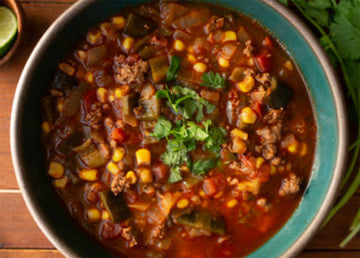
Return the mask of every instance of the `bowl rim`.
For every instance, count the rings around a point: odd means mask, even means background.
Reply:
[[[259,0],[273,9],[286,19],[297,31],[304,38],[316,57],[319,61],[330,86],[330,90],[333,96],[335,104],[338,130],[338,137],[337,156],[331,181],[329,187],[330,190],[326,195],[314,218],[298,239],[280,256],[283,257],[290,257],[294,256],[300,252],[315,234],[322,224],[333,204],[336,198],[339,188],[346,160],[346,148],[348,141],[347,133],[348,129],[346,110],[343,94],[336,73],[325,52],[316,38],[310,30],[300,18],[286,7],[275,0]],[[55,247],[66,256],[73,257],[79,256],[72,249],[63,244],[62,240],[58,238],[55,232],[48,228],[48,222],[43,220],[36,210],[36,206],[31,197],[31,193],[27,186],[21,171],[21,161],[19,157],[20,150],[17,126],[20,122],[18,114],[21,110],[22,106],[20,102],[23,96],[26,85],[27,78],[33,74],[35,70],[35,66],[41,58],[45,50],[54,39],[57,33],[62,30],[65,25],[85,7],[97,0],[80,0],[71,6],[55,20],[43,35],[32,52],[24,68],[18,83],[13,102],[12,112],[10,126],[10,134],[11,152],[14,169],[19,186],[26,204],[32,216],[42,231]]]

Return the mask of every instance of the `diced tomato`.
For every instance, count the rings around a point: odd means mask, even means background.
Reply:
[[[120,128],[116,128],[112,131],[111,135],[111,139],[116,141],[120,144],[124,142],[126,138],[126,135],[124,131]]]
[[[266,164],[264,164],[259,168],[257,177],[259,178],[260,182],[266,182],[270,180],[270,165]]]
[[[157,182],[165,183],[168,179],[169,175],[169,167],[165,164],[160,162],[153,165],[152,170],[155,176]]]
[[[123,143],[126,145],[133,145],[140,144],[142,140],[142,136],[140,132],[131,132],[127,134],[126,141]]]
[[[263,72],[267,72],[271,69],[272,61],[272,55],[267,49],[260,54],[255,57],[255,60],[256,64],[262,73]]]
[[[107,240],[115,238],[119,236],[120,236],[122,228],[120,224],[114,224],[109,221],[105,221],[101,226],[101,237],[105,240]]]
[[[267,35],[262,42],[263,47],[264,47],[269,50],[272,51],[274,48],[274,46],[272,41]]]
[[[206,178],[205,180],[204,178],[203,185],[203,189],[206,195],[208,196],[212,196],[216,194],[217,193],[217,189],[214,181],[212,178]]]
[[[263,117],[262,112],[262,106],[259,102],[256,101],[252,102],[251,107],[250,105],[251,109],[255,111],[259,118],[262,118]]]
[[[97,100],[97,95],[96,90],[91,90],[93,91],[89,91],[85,96],[83,100],[83,105],[86,112],[90,112],[91,107],[93,103]]]
[[[255,167],[253,162],[251,161],[250,157],[243,155],[239,155],[239,156],[240,161],[245,165],[243,166],[249,167],[253,167],[251,168]]]

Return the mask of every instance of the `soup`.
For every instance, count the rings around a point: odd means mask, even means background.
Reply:
[[[141,257],[223,257],[244,256],[262,245],[281,228],[295,210],[306,188],[313,162],[316,131],[312,106],[303,80],[295,64],[280,44],[255,21],[229,10],[202,3],[159,2],[147,4],[123,10],[89,30],[84,38],[78,42],[71,53],[60,62],[48,92],[42,101],[42,132],[49,176],[59,196],[73,218],[95,239],[114,255]]]

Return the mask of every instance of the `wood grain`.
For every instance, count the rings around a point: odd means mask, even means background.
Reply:
[[[25,258],[45,258],[49,257],[54,258],[60,258],[64,257],[60,252],[54,249],[50,250],[26,249],[5,249],[1,250],[0,248],[0,258],[20,258],[18,257]]]
[[[0,204],[1,216],[2,218],[0,222],[0,246],[3,248],[53,248],[52,244],[50,243],[37,226],[26,207],[25,203],[20,193],[0,193]]]

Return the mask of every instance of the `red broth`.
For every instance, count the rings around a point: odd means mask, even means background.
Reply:
[[[56,190],[70,213],[83,229],[114,254],[137,257],[224,257],[243,256],[250,253],[263,244],[281,228],[295,210],[306,188],[313,162],[316,131],[312,106],[303,80],[296,66],[277,40],[255,22],[235,12],[205,4],[191,3],[151,3],[122,11],[89,30],[84,38],[59,65],[48,93],[42,100],[43,125],[43,144],[46,152],[48,173]]]

